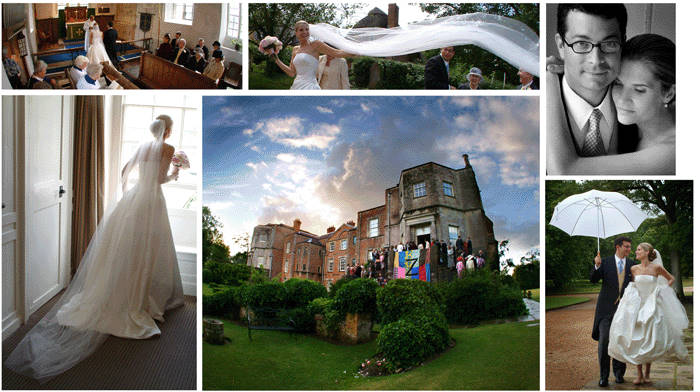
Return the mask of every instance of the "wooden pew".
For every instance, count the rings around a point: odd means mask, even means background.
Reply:
[[[110,79],[110,80],[115,81],[124,89],[139,89],[139,87],[124,77],[122,73],[112,66],[109,62],[106,61],[101,63],[103,67],[103,71],[104,75]]]
[[[137,82],[141,83],[148,88],[157,89],[214,89],[217,87],[215,81],[207,77],[181,66],[147,52],[143,52],[140,61],[140,65],[139,74]]]

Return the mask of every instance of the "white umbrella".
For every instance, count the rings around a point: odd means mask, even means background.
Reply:
[[[599,250],[599,239],[622,233],[632,232],[636,231],[640,224],[649,216],[626,196],[616,192],[607,192],[592,190],[587,192],[570,196],[558,204],[555,208],[550,224],[562,230],[571,236],[577,235],[594,237],[598,237],[598,252]]]

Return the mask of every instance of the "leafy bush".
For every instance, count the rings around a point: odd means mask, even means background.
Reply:
[[[412,322],[404,319],[399,320],[385,325],[381,328],[377,341],[378,350],[382,353],[387,360],[387,367],[392,370],[409,367],[419,363],[428,356],[426,340],[422,330],[419,326]]]
[[[213,295],[204,295],[202,300],[203,308],[203,313],[207,315],[229,317],[227,318],[237,319],[239,314],[239,310],[242,300],[241,295],[243,291],[245,291],[246,286],[239,286],[216,291]]]
[[[389,282],[386,286],[379,289],[377,293],[377,308],[380,322],[386,324],[398,320],[415,309],[424,307],[434,309],[441,314],[444,310],[442,294],[437,289],[426,282],[415,279],[396,279]]]
[[[203,283],[213,283],[216,278],[211,270],[207,268],[204,268],[202,273]]]
[[[244,302],[247,306],[255,307],[278,308],[284,308],[287,300],[286,290],[282,283],[275,281],[268,281],[249,286],[245,291]]]
[[[305,279],[292,278],[284,282],[284,286],[286,290],[287,296],[286,307],[291,308],[304,307],[317,298],[324,297],[327,295],[327,291],[321,283]]]
[[[539,288],[540,284],[539,262],[533,262],[533,263],[523,264],[516,266],[513,276],[519,285],[522,290],[527,290],[537,288]]]
[[[335,299],[335,309],[343,315],[347,313],[366,313],[374,315],[376,312],[376,293],[378,286],[377,282],[373,279],[359,278],[351,281],[341,287],[337,292]]]
[[[306,333],[315,331],[315,319],[313,314],[308,307],[298,307],[289,310],[285,313],[287,317],[291,318],[294,323],[294,327],[296,332]]]
[[[367,57],[361,57],[352,59],[352,73],[351,80],[354,86],[365,88],[369,87],[371,68],[376,64],[379,68],[380,78],[375,88],[380,89],[424,89],[424,66],[420,64]]]
[[[344,319],[345,314],[342,314],[335,309],[335,300],[331,298],[315,298],[307,307],[312,315],[319,314],[323,316],[323,323],[326,330],[332,336],[338,332],[341,323]]]
[[[344,285],[351,281],[352,280],[356,279],[355,277],[343,276],[343,277],[334,282],[331,286],[329,291],[328,296],[332,298],[335,298],[339,289]]]
[[[445,299],[446,310],[445,315],[450,323],[472,324],[481,321],[495,318],[512,317],[524,314],[526,310],[522,297],[518,288],[502,282],[500,276],[484,270],[468,274],[462,278],[441,286]]]
[[[424,308],[419,308],[406,315],[403,319],[417,326],[425,340],[426,350],[426,355],[429,356],[433,354],[441,352],[446,349],[449,343],[449,327],[446,319],[444,315],[434,309]]]
[[[238,286],[246,282],[250,279],[253,268],[244,264],[235,264],[212,261],[207,261],[204,266],[203,279],[204,283],[214,283],[223,284],[231,286]]]

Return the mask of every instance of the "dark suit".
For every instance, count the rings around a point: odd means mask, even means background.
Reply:
[[[528,86],[528,89],[533,90],[538,90],[539,88],[538,82],[537,79],[533,79],[532,83]],[[522,84],[518,86],[519,91],[523,86]]]
[[[190,57],[189,53],[187,49],[183,48],[182,52],[178,58],[178,53],[180,49],[179,48],[173,52],[172,57],[173,55],[172,61],[177,64],[187,67],[190,61]]]
[[[426,63],[424,70],[424,81],[425,89],[450,89],[448,72],[443,59],[439,54],[429,59]]]
[[[178,49],[177,41],[180,39],[176,38],[173,38],[170,44],[174,51]]]
[[[200,73],[203,73],[205,68],[207,64],[207,62],[203,57],[198,60],[197,59],[195,55],[194,55],[190,57],[190,62],[188,68],[194,71],[196,71]]]
[[[204,53],[204,59],[207,60],[209,59],[209,50],[207,46],[205,45],[201,46],[201,47]],[[196,45],[196,47],[200,47],[200,45]]]
[[[118,34],[116,30],[111,28],[104,32],[103,42],[106,50],[111,62],[115,67],[118,65],[118,61],[116,51],[116,43]]]
[[[618,305],[620,297],[622,297],[627,286],[632,279],[631,270],[633,263],[628,257],[625,261],[624,274],[624,278],[621,289],[619,283],[615,256],[611,256],[603,259],[601,265],[598,269],[593,269],[590,276],[591,283],[596,283],[602,279],[602,286],[598,297],[592,334],[592,338],[598,341],[598,352],[600,372],[601,379],[607,380],[610,372],[610,357],[608,353],[609,333],[610,325]],[[613,371],[616,376],[624,376],[626,365],[624,363],[612,358],[613,367]]]

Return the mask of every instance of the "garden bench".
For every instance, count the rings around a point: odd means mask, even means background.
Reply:
[[[246,315],[249,339],[252,341],[251,330],[266,330],[289,331],[291,333],[295,331],[296,327],[295,322],[285,313],[284,309],[270,308],[256,308],[248,307],[246,310]]]

